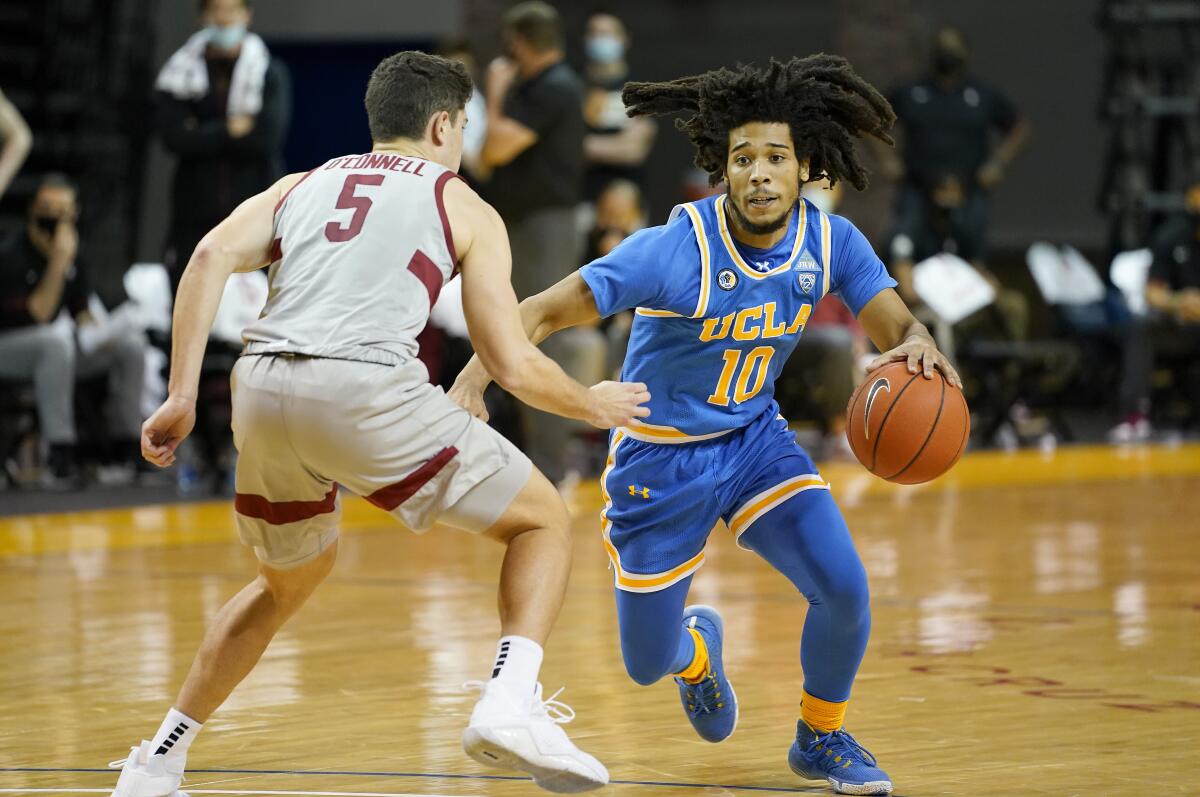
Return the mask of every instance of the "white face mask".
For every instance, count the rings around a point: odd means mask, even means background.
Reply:
[[[808,200],[821,211],[827,213],[833,213],[835,209],[834,204],[834,192],[831,190],[819,184],[807,183],[802,188],[801,193],[802,197]]]
[[[206,28],[209,34],[209,43],[221,50],[232,50],[241,44],[247,33],[246,25],[239,25],[223,26],[211,25]]]

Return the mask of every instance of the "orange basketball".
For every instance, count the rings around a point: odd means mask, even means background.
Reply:
[[[853,394],[848,405],[846,434],[851,447],[859,461],[874,474],[886,480],[903,484],[915,484],[936,479],[956,463],[965,448],[970,431],[969,412],[962,391],[948,382],[938,370],[932,379],[926,379],[921,371],[915,374],[908,373],[906,361],[896,361],[872,372]]]

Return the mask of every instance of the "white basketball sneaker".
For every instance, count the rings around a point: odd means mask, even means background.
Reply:
[[[521,770],[530,774],[537,785],[548,791],[560,793],[577,793],[602,787],[610,781],[607,770],[597,759],[577,748],[559,725],[572,721],[575,715],[570,707],[554,699],[562,689],[543,702],[540,682],[532,695],[518,696],[495,679],[485,682],[474,681],[464,684],[464,688],[478,689],[483,693],[471,715],[469,724],[462,736],[464,752],[477,762],[492,767]]]
[[[133,747],[127,759],[110,763],[109,768],[121,767],[121,772],[111,797],[188,797],[187,793],[178,790],[182,782],[186,756],[172,756],[170,760],[164,755],[152,755],[150,741],[143,740],[139,746]]]

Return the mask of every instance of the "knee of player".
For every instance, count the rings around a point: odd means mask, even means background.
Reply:
[[[663,661],[658,657],[647,655],[643,652],[631,651],[623,651],[623,657],[626,670],[630,678],[636,683],[643,686],[649,686],[656,683],[668,674],[669,663]]]
[[[868,584],[865,573],[849,575],[835,582],[821,592],[821,600],[828,608],[830,612],[837,615],[844,623],[869,622],[870,614],[870,597]]]

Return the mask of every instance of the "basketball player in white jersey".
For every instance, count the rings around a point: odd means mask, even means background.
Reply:
[[[575,747],[558,724],[571,713],[555,701],[544,701],[538,677],[543,647],[563,600],[571,556],[567,510],[553,487],[515,447],[429,384],[414,342],[442,285],[461,267],[465,313],[475,350],[500,384],[532,406],[609,429],[647,414],[645,385],[606,382],[585,389],[527,341],[510,281],[511,256],[500,216],[457,177],[471,84],[462,65],[422,53],[403,52],[383,60],[371,77],[365,98],[374,145],[371,154],[338,157],[304,175],[291,175],[240,206],[200,242],[181,280],[175,308],[169,397],[143,427],[142,448],[147,460],[166,467],[193,426],[198,377],[208,332],[228,275],[270,264],[270,295],[261,317],[245,331],[246,347],[233,372],[233,428],[239,454],[235,506],[239,534],[260,558],[258,577],[220,609],[175,702],[154,738],[132,749],[113,793],[121,797],[167,797],[179,789],[188,748],[203,724],[257,663],[274,634],[330,572],[337,548],[340,484],[421,532],[436,520],[506,543],[499,590],[502,634],[495,664],[462,738],[465,751],[480,763],[526,771],[546,790],[575,793],[607,784],[608,773],[600,762]]]

